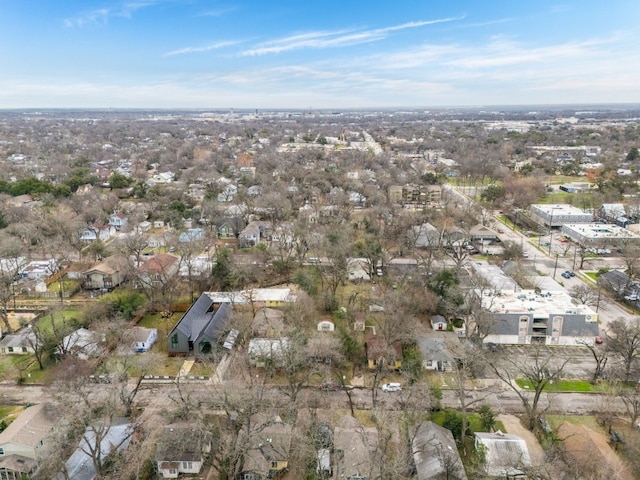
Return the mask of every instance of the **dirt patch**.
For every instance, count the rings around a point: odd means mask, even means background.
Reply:
[[[569,466],[586,474],[595,471],[599,473],[598,478],[605,478],[625,480],[633,480],[635,477],[627,466],[608,443],[608,437],[604,432],[595,430],[582,425],[576,425],[565,422],[558,427],[558,434],[563,443],[566,460]]]
[[[502,422],[506,430],[506,433],[514,434],[524,439],[527,445],[530,457],[533,465],[540,465],[544,464],[546,455],[534,434],[525,428],[521,423],[518,417],[512,415],[502,414],[498,416],[498,420]]]
[[[15,332],[23,326],[23,325],[30,324],[36,316],[36,314],[28,312],[17,312],[9,311],[7,314],[10,326]]]

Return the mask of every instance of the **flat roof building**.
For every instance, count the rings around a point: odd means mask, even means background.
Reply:
[[[567,224],[562,226],[562,234],[579,244],[593,246],[615,246],[623,244],[640,244],[640,235],[632,231],[613,224],[590,223],[586,224]]]
[[[515,292],[511,290],[489,292],[478,292],[481,297],[482,307],[493,314],[495,322],[491,327],[491,333],[485,337],[484,343],[509,344],[523,344],[540,343],[548,345],[579,346],[586,344],[592,345],[599,334],[598,315],[589,305],[575,305],[569,295],[563,291],[545,291],[523,290]]]
[[[566,224],[592,223],[594,218],[592,213],[567,204],[533,204],[530,208],[532,215],[537,218],[539,222],[548,227],[560,227]]]

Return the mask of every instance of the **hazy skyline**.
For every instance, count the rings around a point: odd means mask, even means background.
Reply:
[[[392,2],[163,0],[99,1],[3,0],[0,4],[0,108],[352,108],[481,105],[597,103],[640,103],[640,35],[637,23],[640,16],[640,3],[633,1],[572,0],[563,2],[434,1],[428,2],[397,0]]]

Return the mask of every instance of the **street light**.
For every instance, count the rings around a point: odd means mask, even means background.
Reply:
[[[561,207],[552,207],[550,213],[550,218],[548,234],[549,236],[549,256],[551,256],[552,241],[552,237],[551,232],[553,220],[553,214],[555,210],[560,210],[563,208]]]

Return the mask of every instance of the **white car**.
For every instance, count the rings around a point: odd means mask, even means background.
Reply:
[[[398,392],[402,390],[401,385],[400,383],[389,383],[382,385],[382,390],[385,392]]]

